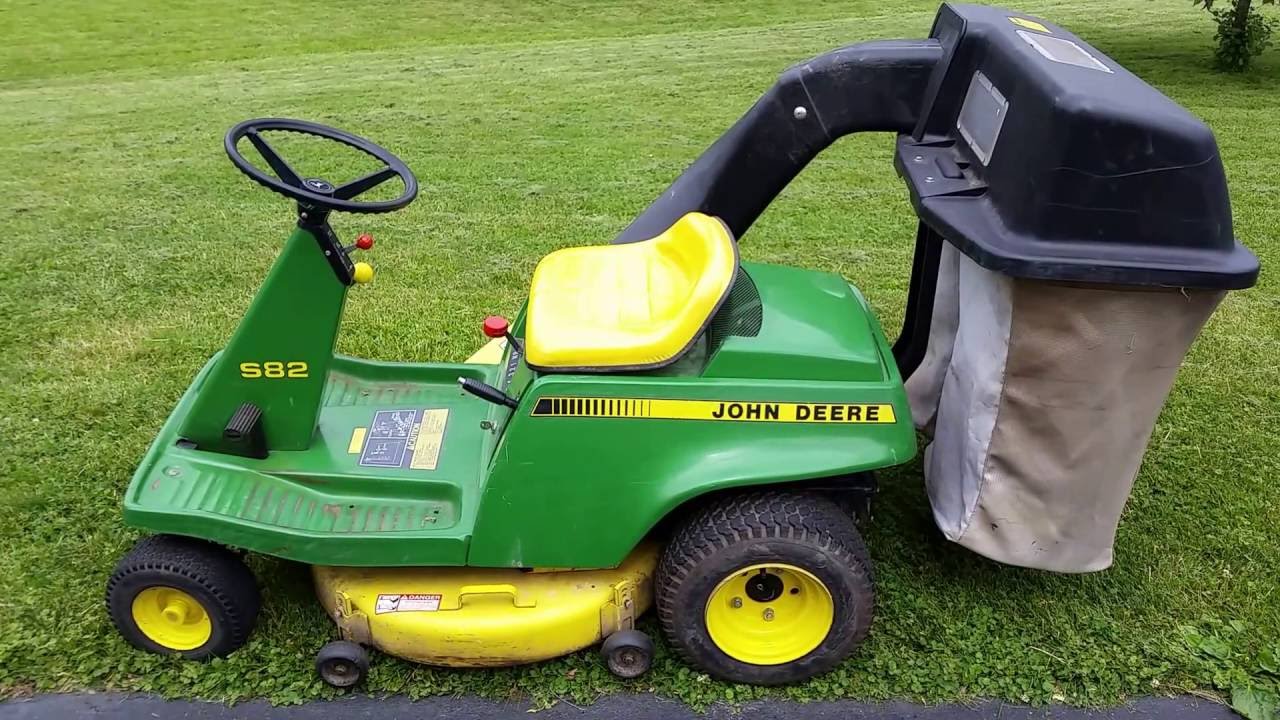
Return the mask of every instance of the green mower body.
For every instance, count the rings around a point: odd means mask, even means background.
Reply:
[[[126,522],[159,533],[188,535],[305,563],[352,566],[615,567],[658,523],[691,500],[731,488],[806,481],[863,490],[860,474],[911,459],[916,441],[899,373],[883,333],[859,292],[835,274],[744,262],[733,290],[697,343],[680,361],[659,370],[612,374],[541,373],[530,368],[509,341],[494,363],[386,363],[334,355],[334,341],[348,287],[336,278],[315,235],[302,226],[292,235],[230,344],[201,370],[142,461],[125,496]],[[228,436],[228,419],[248,402],[260,411],[261,453],[246,434]],[[459,377],[486,383],[518,401],[514,409],[460,391]],[[511,327],[516,338],[524,331],[522,314]]]

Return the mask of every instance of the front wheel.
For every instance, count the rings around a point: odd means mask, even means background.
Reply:
[[[260,605],[259,593],[253,574],[235,554],[223,547],[199,540],[178,536],[158,535],[143,539],[118,563],[107,584],[106,601],[108,612],[115,626],[124,639],[140,649],[163,654],[179,654],[190,659],[201,660],[229,654],[246,642],[255,624]]]
[[[657,572],[655,589],[658,614],[666,636],[686,660],[717,677],[734,682],[769,685],[797,682],[834,668],[860,645],[869,630],[874,606],[874,590],[869,557],[852,519],[831,501],[819,495],[797,492],[752,492],[719,500],[702,509],[680,528],[664,553]]]

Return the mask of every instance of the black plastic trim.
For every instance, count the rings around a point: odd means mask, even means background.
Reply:
[[[924,359],[929,341],[943,238],[924,222],[918,224],[911,279],[902,329],[892,348],[893,354],[901,377],[905,380],[916,370]]]

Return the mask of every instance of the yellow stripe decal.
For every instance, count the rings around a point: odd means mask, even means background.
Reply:
[[[1036,21],[1026,18],[1010,16],[1007,18],[1016,25],[1025,28],[1048,34],[1052,34],[1048,27]]]
[[[896,422],[896,415],[890,403],[804,403],[733,401],[568,397],[543,397],[538,400],[531,414],[540,417],[601,417],[748,422],[890,424]]]

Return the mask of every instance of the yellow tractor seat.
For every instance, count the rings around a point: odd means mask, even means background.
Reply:
[[[525,326],[526,363],[539,370],[632,370],[660,367],[678,359],[704,329],[729,292],[738,268],[737,246],[728,228],[719,219],[697,212],[686,214],[659,236],[637,243],[570,248],[552,252],[539,262],[532,279]]]

